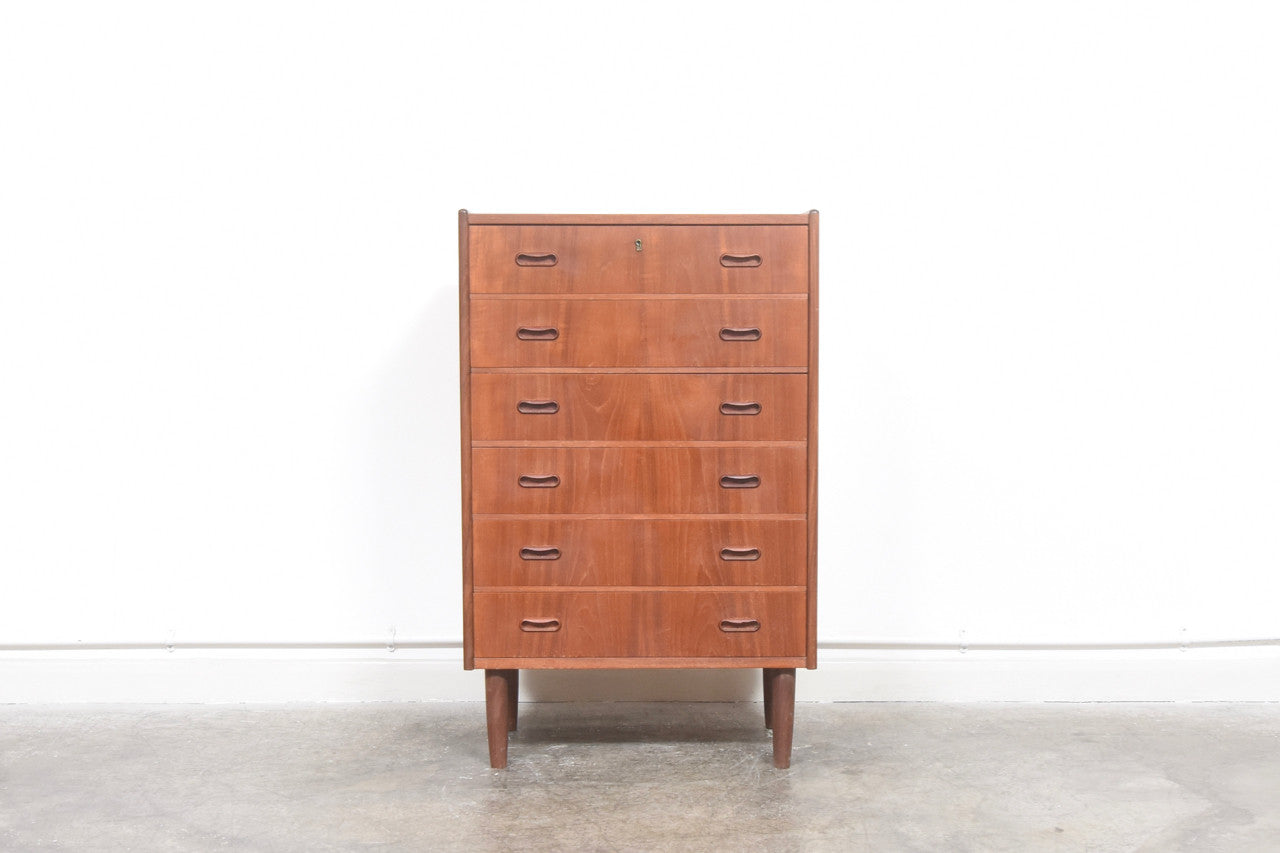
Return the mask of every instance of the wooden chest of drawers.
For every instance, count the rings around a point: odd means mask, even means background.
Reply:
[[[473,215],[460,211],[460,265],[464,666],[485,669],[490,759],[494,767],[506,766],[507,732],[514,729],[520,668],[757,667],[764,672],[766,726],[772,727],[774,765],[789,766],[796,667],[816,667],[816,497],[817,211],[795,216],[637,216]]]

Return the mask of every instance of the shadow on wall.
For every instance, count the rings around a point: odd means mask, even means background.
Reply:
[[[666,670],[529,670],[521,673],[520,693],[522,701],[544,702],[569,701],[704,701],[726,702],[759,700],[762,696],[762,672],[758,669],[706,669]]]

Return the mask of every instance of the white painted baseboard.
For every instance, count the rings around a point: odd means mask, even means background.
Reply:
[[[0,703],[245,703],[481,700],[483,693],[481,673],[463,671],[459,647],[381,649],[283,648],[26,650],[0,652]],[[1280,646],[1265,645],[1216,648],[1088,650],[1018,650],[820,649],[818,670],[798,672],[797,697],[806,701],[1280,701]],[[521,695],[524,701],[615,700],[747,701],[760,699],[759,670],[634,671],[529,671],[522,674]]]

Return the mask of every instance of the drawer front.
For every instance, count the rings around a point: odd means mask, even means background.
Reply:
[[[606,299],[594,300],[473,298],[470,302],[472,368],[517,367],[786,367],[804,371],[807,360],[807,298],[763,298],[740,299]]]
[[[743,518],[736,520],[668,519],[656,520],[551,519],[477,519],[474,523],[474,581],[475,587],[550,586],[803,586],[806,581],[806,522]]]
[[[808,232],[805,226],[578,226],[532,225],[528,226],[473,226],[470,230],[470,263],[472,291],[476,293],[805,293],[808,287]]]
[[[802,374],[476,374],[471,379],[473,440],[537,441],[562,440],[664,440],[687,441],[743,440],[805,440],[807,431],[807,380]]]
[[[472,450],[473,513],[805,513],[807,470],[805,446],[708,447],[549,447],[509,448],[477,447]]]
[[[481,658],[648,657],[764,657],[804,656],[805,650],[805,592],[801,591],[719,592],[698,591],[628,592],[475,593],[476,656]]]

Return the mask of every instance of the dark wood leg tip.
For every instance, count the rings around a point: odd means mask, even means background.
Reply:
[[[766,668],[762,670],[763,676],[763,695],[764,699],[763,704],[765,729],[773,729],[772,718],[772,674],[774,670]]]

